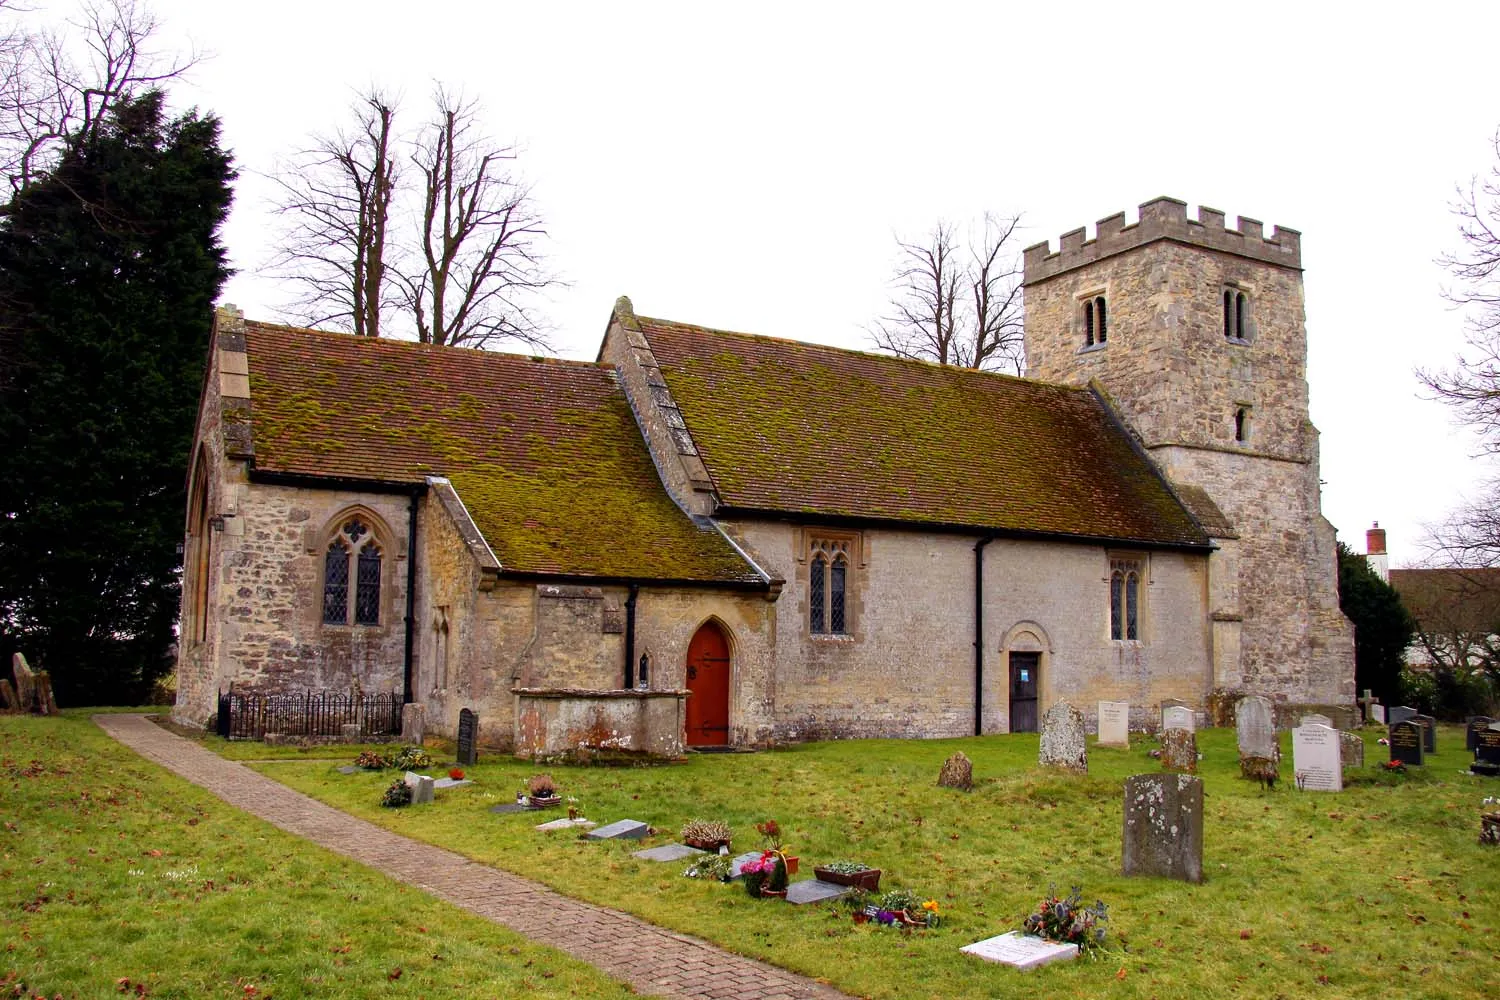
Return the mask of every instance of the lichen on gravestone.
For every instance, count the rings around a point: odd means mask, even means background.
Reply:
[[[1057,767],[1087,773],[1087,755],[1084,720],[1080,712],[1066,701],[1059,701],[1051,707],[1043,717],[1040,737],[1039,762],[1041,766]]]
[[[969,791],[973,789],[972,764],[970,760],[963,752],[959,751],[950,756],[943,764],[937,780],[938,787],[946,787]]]
[[[1197,755],[1196,739],[1194,731],[1178,728],[1171,728],[1164,732],[1161,739],[1161,753],[1160,762],[1164,770],[1191,774],[1196,773]]]

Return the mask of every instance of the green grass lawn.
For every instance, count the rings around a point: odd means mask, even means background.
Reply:
[[[261,1000],[300,998],[499,998],[519,996],[613,998],[634,995],[596,970],[256,820],[136,756],[106,737],[85,715],[71,712],[59,719],[0,718],[0,998],[146,996],[159,998]]]
[[[736,829],[736,851],[755,848],[754,822],[775,817],[808,875],[812,864],[847,857],[884,869],[883,887],[902,884],[939,899],[946,922],[937,930],[910,934],[854,924],[833,908],[751,900],[740,888],[681,878],[681,864],[642,863],[629,856],[641,843],[582,843],[569,833],[540,834],[532,826],[550,814],[494,815],[488,807],[508,801],[535,766],[493,755],[468,771],[476,785],[441,793],[435,805],[387,811],[377,804],[391,773],[338,774],[352,750],[331,761],[270,750],[280,760],[252,765],[293,787],[389,828],[546,883],[572,896],[625,911],[874,998],[1030,995],[1135,997],[1480,996],[1500,978],[1500,852],[1477,844],[1482,799],[1500,793],[1500,783],[1466,776],[1462,729],[1442,727],[1439,754],[1406,779],[1376,774],[1373,765],[1386,756],[1373,729],[1366,734],[1368,767],[1340,794],[1301,793],[1287,783],[1270,792],[1239,778],[1233,730],[1200,732],[1205,788],[1205,885],[1121,876],[1122,781],[1130,774],[1158,769],[1143,741],[1129,751],[1093,747],[1087,777],[1040,772],[1034,734],[935,741],[856,741],[816,744],[751,755],[695,756],[684,764],[645,768],[550,768],[560,785],[597,821],[637,818],[660,830],[645,845],[672,842],[681,823],[695,816],[724,819]],[[1064,892],[1075,883],[1110,907],[1109,950],[1097,958],[1024,974],[961,956],[959,946],[1016,927],[1051,885]],[[977,787],[970,795],[933,786],[940,763],[957,748],[974,759]],[[235,744],[236,756],[253,757],[254,744]],[[1290,774],[1290,740],[1283,735],[1284,769]]]

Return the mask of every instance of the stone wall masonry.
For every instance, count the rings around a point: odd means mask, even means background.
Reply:
[[[780,739],[962,736],[974,732],[974,537],[881,529],[861,532],[862,561],[850,576],[853,633],[846,637],[811,636],[807,626],[807,574],[804,529],[787,523],[743,522],[733,524],[786,585],[774,606],[776,736]],[[985,549],[984,732],[1009,732],[1008,651],[1041,651],[1040,710],[1060,699],[1091,706],[1102,699],[1147,705],[1172,696],[1202,702],[1211,680],[1205,556],[1179,553],[1150,553],[1143,642],[1114,642],[1108,636],[1108,552],[1100,546],[999,539]]]

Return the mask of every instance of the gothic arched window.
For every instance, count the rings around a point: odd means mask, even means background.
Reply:
[[[848,636],[852,634],[851,573],[851,553],[855,535],[814,537],[809,542],[808,600],[809,632],[816,635]]]
[[[1112,560],[1110,580],[1110,635],[1112,640],[1138,640],[1140,636],[1140,601],[1141,563],[1133,560]]]
[[[368,525],[358,515],[345,520],[338,533],[329,543],[325,552],[322,620],[326,624],[372,626],[380,623],[382,551]],[[350,591],[352,581],[354,591],[352,602]]]

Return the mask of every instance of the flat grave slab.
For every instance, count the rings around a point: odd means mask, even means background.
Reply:
[[[817,879],[806,879],[789,883],[786,902],[798,905],[816,903],[840,897],[852,891],[853,887],[824,881]]]
[[[1023,971],[1033,969],[1055,961],[1066,960],[1078,957],[1079,949],[1076,944],[1062,944],[1047,941],[1039,937],[1013,931],[998,936],[982,940],[960,948],[961,953],[973,955],[987,961],[1010,965]]]
[[[673,862],[705,854],[705,851],[682,844],[669,844],[634,852],[632,856],[640,859],[658,862]]]
[[[347,766],[342,766],[337,769],[338,773],[345,775],[351,775],[359,772],[361,769],[352,765],[345,765]]]
[[[743,866],[751,861],[760,859],[761,852],[749,852],[734,857],[731,864],[730,875],[731,879],[741,877]]]
[[[627,819],[614,822],[590,831],[585,838],[591,840],[624,839],[638,840],[645,837],[648,831],[648,825],[640,821]]]
[[[537,825],[535,829],[545,832],[568,829],[589,829],[597,826],[595,822],[583,818],[571,819],[565,817]]]
[[[435,779],[434,786],[434,790],[439,790],[458,787],[473,784],[472,780],[468,779],[459,779],[457,780],[447,777]]]

